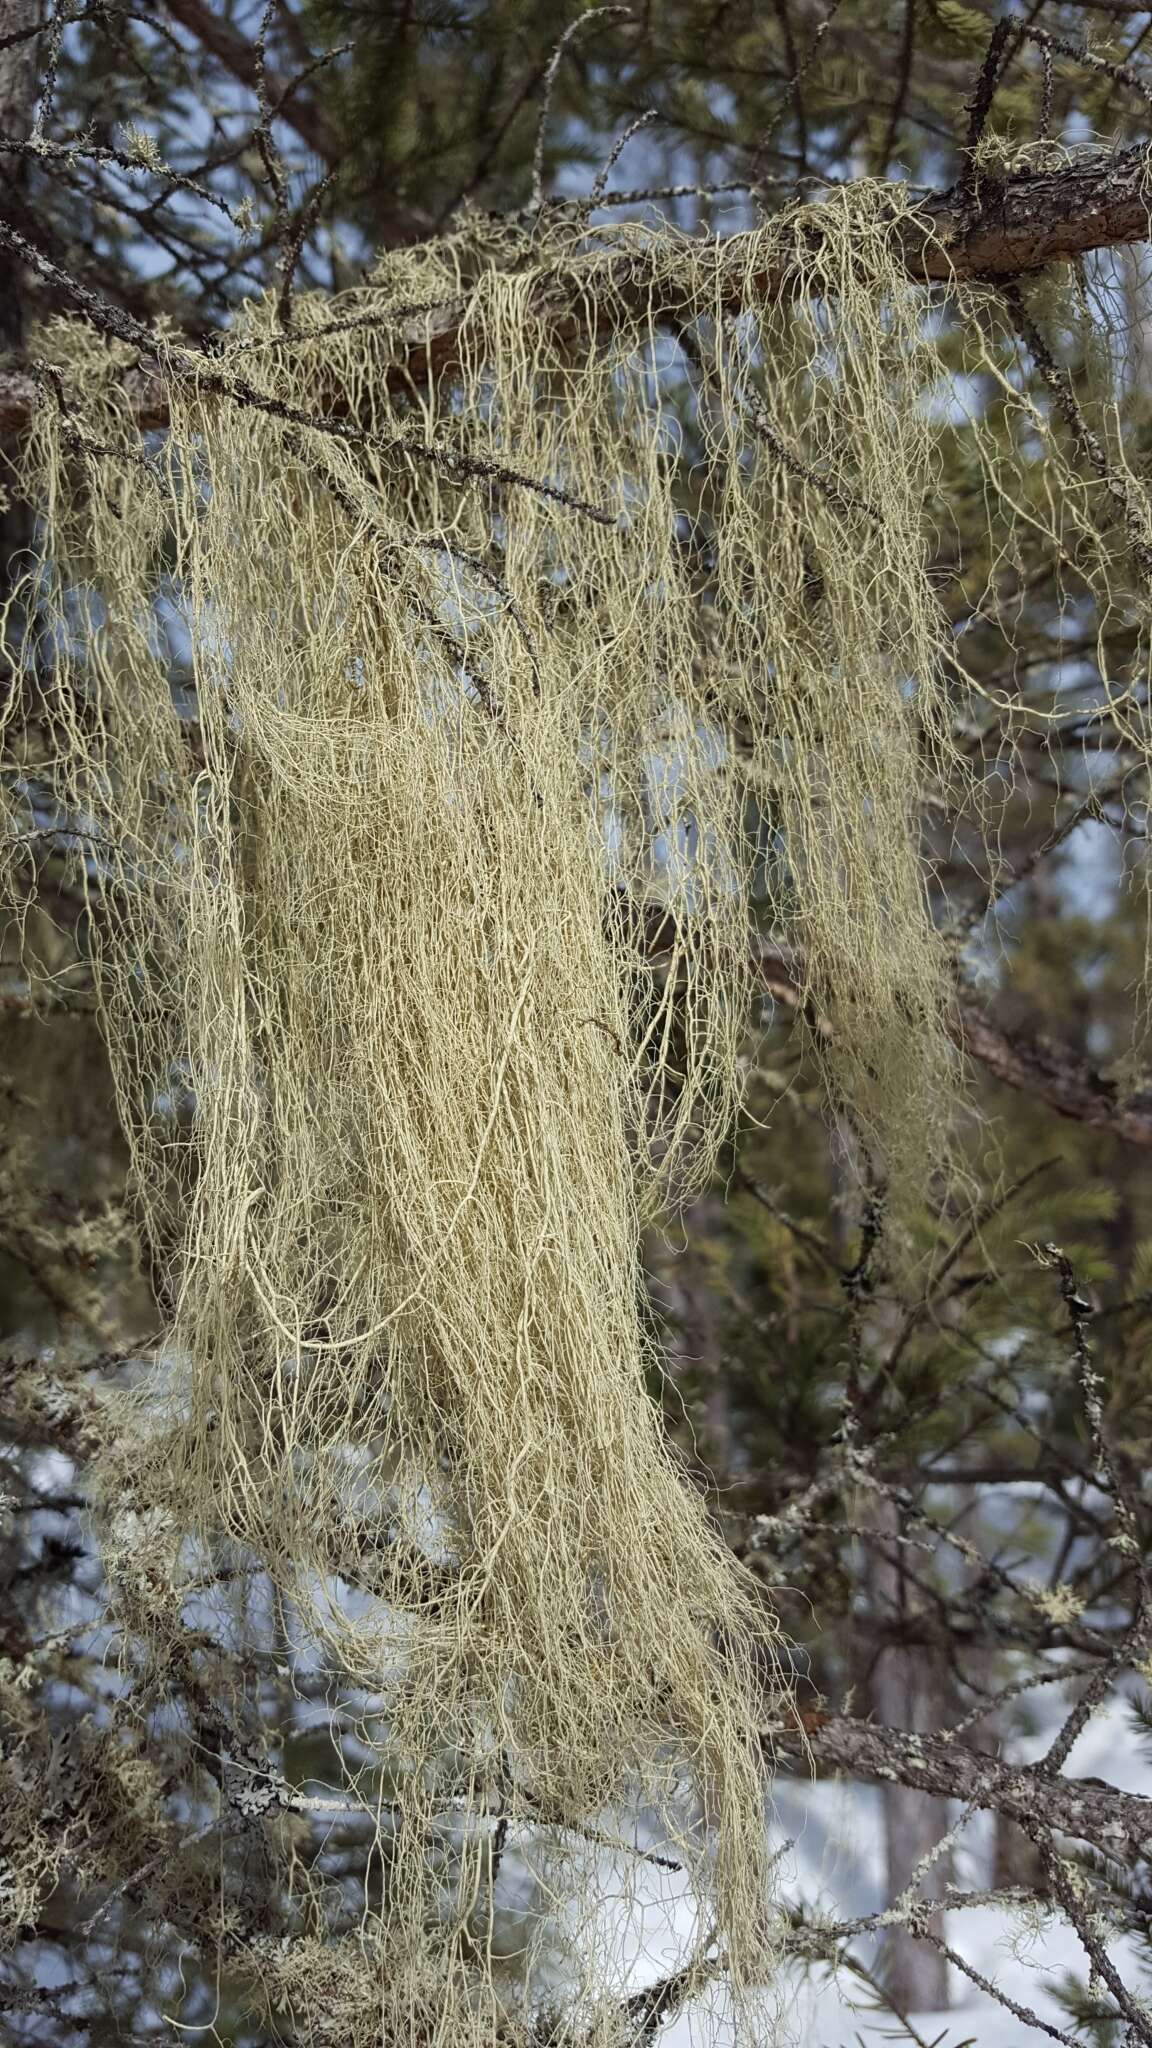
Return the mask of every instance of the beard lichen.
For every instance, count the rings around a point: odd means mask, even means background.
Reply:
[[[951,774],[942,615],[925,569],[939,363],[922,296],[900,265],[901,199],[867,184],[793,210],[731,248],[651,229],[514,233],[485,226],[388,258],[347,300],[301,297],[286,331],[272,299],[253,302],[211,355],[166,342],[169,427],[143,442],[121,376],[127,353],[72,322],[41,337],[62,397],[38,408],[21,486],[41,509],[40,556],[9,614],[9,637],[50,738],[35,789],[77,836],[99,994],[140,1205],[167,1301],[166,1372],[139,1396],[129,1490],[210,1545],[225,1539],[254,1559],[330,1667],[377,1702],[362,1734],[387,1775],[386,1884],[357,1941],[327,1958],[342,2039],[489,2042],[507,2022],[507,1977],[490,1928],[497,1839],[548,1828],[588,1848],[604,1815],[646,1805],[665,1859],[678,1862],[738,1995],[764,1968],[768,1923],[761,1731],[774,1628],[675,1462],[647,1388],[656,1366],[641,1313],[640,1231],[662,1202],[703,1183],[737,1111],[759,916],[790,933],[803,997],[826,1017],[830,1087],[881,1170],[916,1184],[945,1160],[955,1066],[945,1027],[949,961],[930,914],[918,818]],[[588,1977],[583,2039],[619,2036],[626,1972],[607,1935]],[[270,2013],[315,1994],[280,1952],[260,1966]],[[441,1837],[448,1812],[462,1820],[448,1883]],[[382,1959],[366,1993],[351,1951]]]

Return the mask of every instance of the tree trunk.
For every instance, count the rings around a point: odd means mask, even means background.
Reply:
[[[723,1202],[712,1193],[699,1196],[683,1215],[683,1240],[675,1245],[653,1234],[646,1249],[646,1265],[655,1307],[666,1323],[665,1350],[671,1379],[686,1402],[696,1440],[698,1475],[705,1485],[727,1483],[732,1476],[733,1446],[728,1380],[723,1367],[719,1327],[721,1304],[700,1246],[723,1231]]]
[[[38,89],[38,38],[33,37],[0,50],[0,137],[7,143],[26,141],[32,129]],[[0,245],[0,364],[7,358],[19,358],[25,343],[24,271],[18,257]],[[7,501],[7,490],[0,490],[0,600],[11,583],[13,556],[27,543],[28,517],[25,506]],[[0,156],[0,204],[5,214],[20,218],[20,199],[27,182],[27,159],[18,154]],[[41,17],[41,0],[9,0],[1,14],[5,36],[35,27]]]
[[[32,129],[37,93],[38,39],[33,37],[0,50],[0,135],[7,144],[25,142]],[[18,353],[24,344],[24,316],[21,269],[18,259],[0,247],[0,353]],[[0,158],[0,196],[6,214],[20,212],[19,206],[12,207],[13,187],[19,192],[26,183],[27,160],[17,153]],[[40,17],[40,0],[9,0],[2,14],[5,37],[35,27]]]
[[[937,1657],[922,1647],[904,1649],[897,1644],[882,1650],[872,1670],[871,1707],[879,1724],[912,1732],[933,1733],[943,1722],[947,1685]],[[887,1903],[892,1904],[908,1886],[916,1867],[948,1831],[949,1803],[904,1786],[888,1783],[882,1790],[885,1838]],[[890,1930],[883,1958],[883,1982],[896,2007],[905,2012],[945,2010],[949,2004],[948,1960],[929,1942],[918,1939],[900,1926]],[[887,1615],[906,1611],[909,1591],[895,1544],[886,1555],[875,1554],[870,1571],[874,1608]],[[936,1861],[917,1886],[919,1897],[929,1900],[941,1897],[951,1875],[951,1858],[946,1854]],[[887,1534],[899,1534],[897,1511],[891,1503],[881,1502],[875,1512]],[[943,1912],[933,1912],[929,1924],[933,1933],[944,1938]]]

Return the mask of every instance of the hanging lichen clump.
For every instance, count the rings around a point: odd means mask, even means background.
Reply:
[[[500,2006],[483,1905],[499,1832],[548,1825],[596,1840],[597,1817],[646,1800],[739,1989],[763,1963],[766,1920],[760,1691],[771,1662],[771,1628],[662,1441],[640,1308],[639,1229],[661,1200],[705,1176],[734,1115],[754,971],[750,901],[764,887],[793,938],[802,988],[831,1021],[832,1088],[894,1178],[941,1158],[950,1084],[944,956],[928,916],[916,813],[945,766],[937,610],[923,568],[934,362],[918,293],[900,273],[893,196],[865,186],[786,216],[730,250],[639,230],[530,238],[480,227],[386,259],[373,281],[341,300],[300,300],[289,328],[261,301],[211,357],[158,342],[170,424],[145,445],[120,376],[128,353],[72,323],[42,338],[62,395],[40,405],[24,478],[44,517],[21,658],[53,737],[33,794],[80,837],[100,992],[143,1213],[168,1299],[164,1363],[106,1480],[185,1528],[255,1555],[334,1667],[371,1693],[389,1779],[380,1969],[362,2038],[490,2041]],[[606,2040],[619,2023],[622,1965],[606,1940],[585,1990]],[[432,1845],[448,1812],[470,1813],[448,1887]]]

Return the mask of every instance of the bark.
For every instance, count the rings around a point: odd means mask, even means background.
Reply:
[[[943,1675],[938,1655],[892,1644],[880,1651],[872,1670],[871,1695],[874,1714],[886,1727],[929,1732],[942,1722]],[[948,1802],[915,1786],[891,1782],[882,1787],[886,1864],[886,1903],[891,1906],[907,1890],[918,1867],[948,1831]],[[918,1939],[904,1927],[891,1928],[884,1945],[882,1968],[886,1990],[899,2011],[944,2011],[950,2002],[948,1961],[935,1946]],[[907,1584],[895,1545],[886,1554],[876,1549],[869,1564],[872,1603],[881,1613],[902,1614],[907,1604]],[[926,1900],[940,1900],[951,1877],[951,1857],[938,1857],[916,1887],[917,1895]],[[899,1513],[894,1504],[882,1499],[875,1510],[889,1534],[899,1536]],[[936,1910],[929,1915],[929,1929],[939,1940],[945,1937],[943,1912]]]
[[[962,988],[957,991],[954,1033],[958,1046],[1002,1083],[1045,1103],[1064,1117],[1106,1130],[1128,1143],[1143,1147],[1152,1146],[1152,1107],[1144,1096],[1125,1098],[1116,1082],[1052,1043],[1001,1030],[987,1016],[970,992]]]
[[[1097,1778],[1070,1779],[1037,1765],[1012,1764],[980,1753],[967,1744],[940,1736],[908,1732],[847,1717],[807,1715],[793,1729],[765,1731],[765,1740],[782,1770],[791,1762],[823,1775],[838,1774],[878,1785],[899,1784],[1006,1816],[1032,1837],[1046,1829],[1090,1845],[1114,1861],[1146,1857],[1152,1842],[1152,1799],[1122,1791]]]
[[[910,226],[907,259],[910,273],[934,279],[1008,279],[1094,250],[1145,241],[1149,238],[1148,146],[1142,143],[1117,152],[1107,152],[1053,172],[1019,174],[999,179],[982,170],[977,193],[959,187],[930,201]]]
[[[0,136],[6,141],[25,142],[32,129],[37,94],[38,40],[32,37],[0,50]],[[24,342],[24,316],[20,260],[0,247],[0,355],[17,354]],[[26,180],[26,159],[14,153],[0,158],[0,208],[7,213],[14,194],[18,195]],[[16,35],[37,25],[40,18],[40,0],[10,0],[4,12],[4,35]]]

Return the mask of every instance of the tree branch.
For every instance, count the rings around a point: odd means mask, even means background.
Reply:
[[[972,993],[961,986],[957,988],[954,1036],[959,1047],[1002,1083],[1043,1102],[1061,1116],[1107,1131],[1128,1143],[1143,1147],[1152,1146],[1152,1105],[1141,1098],[1125,1101],[1115,1081],[1046,1042],[1004,1032],[991,1022]]]
[[[770,1730],[765,1742],[782,1765],[788,1758],[804,1759],[822,1775],[838,1772],[874,1784],[896,1783],[1010,1818],[1032,1834],[1040,1827],[1089,1844],[1113,1860],[1144,1855],[1152,1835],[1152,1799],[1124,1792],[1096,1778],[1066,1779],[1039,1766],[1010,1764],[945,1738],[896,1730],[843,1716],[808,1715],[794,1732]]]
[[[1150,150],[1143,144],[1118,152],[1105,152],[1052,172],[995,177],[984,170],[976,197],[960,185],[930,200],[910,216],[903,232],[908,275],[923,282],[1008,279],[1090,251],[1148,240],[1151,228],[1146,187]],[[394,387],[418,385],[452,370],[463,309],[457,304],[430,333],[428,319],[397,325],[403,353],[388,375]],[[543,311],[554,310],[554,334],[559,342],[576,335],[596,297],[585,275],[576,308],[570,279],[558,274],[541,281],[540,294]],[[0,373],[0,432],[17,432],[27,422],[36,400],[36,387],[26,375],[12,370]],[[164,424],[167,396],[159,379],[143,378],[136,386],[142,427]],[[743,237],[732,237],[731,290],[725,302],[734,311],[744,302]],[[637,256],[630,254],[621,262],[638,300],[648,301],[653,285],[637,273]],[[764,272],[753,278],[752,289],[765,297],[781,290],[788,281],[784,272]],[[168,0],[173,12],[190,22],[208,14],[201,0]],[[629,284],[616,276],[609,297],[629,297]],[[299,116],[291,102],[280,110],[285,120]],[[241,37],[246,62],[254,70],[254,54]],[[212,32],[225,35],[224,24],[212,16]]]
[[[1106,1130],[1125,1143],[1152,1148],[1152,1102],[1142,1097],[1125,1100],[1116,1081],[1047,1042],[1006,1032],[990,1020],[975,992],[957,979],[948,1026],[957,1049],[986,1068],[993,1078],[1044,1103],[1062,1117]],[[766,991],[789,1008],[797,1011],[803,999],[802,966],[779,949],[765,944],[756,956],[759,978]],[[831,1028],[825,1019],[808,1017],[809,1028],[827,1037]]]

